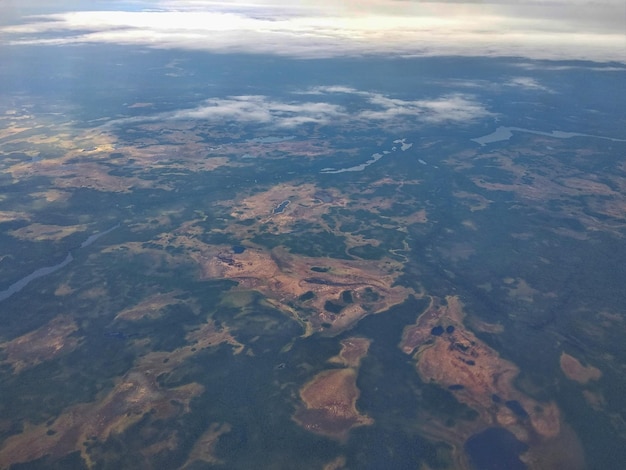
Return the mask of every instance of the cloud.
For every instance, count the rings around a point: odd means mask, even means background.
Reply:
[[[144,123],[180,120],[195,120],[224,123],[234,122],[276,129],[292,129],[307,124],[340,126],[349,125],[375,126],[379,128],[389,127],[393,129],[415,127],[425,124],[441,124],[462,125],[494,115],[471,96],[460,94],[448,94],[431,99],[417,100],[405,100],[389,97],[380,93],[364,91],[339,85],[335,86],[317,87],[293,95],[300,97],[308,95],[325,97],[325,101],[280,101],[261,95],[243,95],[224,98],[212,98],[204,101],[196,107],[144,116],[136,116],[112,120],[101,127],[106,129]],[[357,110],[350,111],[340,105],[332,103],[335,94],[351,94],[362,99]]]
[[[347,116],[346,112],[341,106],[324,102],[286,102],[274,100],[262,95],[240,95],[222,99],[214,98],[206,100],[196,107],[144,116],[137,116],[112,120],[105,124],[104,128],[120,127],[125,125],[178,120],[201,120],[213,122],[235,122],[247,124],[251,123],[279,128],[291,128],[310,123],[324,125]]]
[[[532,58],[561,59],[585,59],[626,62],[626,36],[623,31],[624,9],[613,0],[593,4],[579,0],[556,0],[545,5],[533,2],[460,3],[389,0],[358,0],[339,2],[328,0],[289,2],[285,0],[265,0],[259,3],[238,1],[171,0],[141,4],[145,10],[131,11],[75,11],[24,18],[19,24],[0,28],[1,35],[12,44],[53,44],[106,43],[136,45],[147,47],[193,49],[221,52],[267,53],[309,58],[372,54],[425,55],[522,56]]]
[[[426,101],[417,101],[415,104],[423,109],[423,117],[424,121],[432,123],[449,122],[466,123],[492,115],[484,106],[462,95],[454,94],[442,97],[438,99]]]
[[[355,117],[362,120],[391,121],[413,117],[420,121],[430,123],[465,123],[493,115],[482,104],[475,100],[473,96],[459,93],[447,94],[434,99],[426,100],[405,100],[389,97],[380,93],[365,91],[360,91],[350,87],[334,85],[336,86],[320,86],[312,88],[307,92],[313,94],[336,93],[357,95],[362,97],[370,107],[358,112]]]
[[[555,91],[541,84],[535,79],[531,77],[514,77],[505,83],[506,86],[521,88],[532,91],[543,91],[551,93]]]
[[[583,69],[598,72],[626,72],[626,64],[597,64],[593,66],[578,64],[548,63],[526,62],[517,62],[510,64],[519,68],[524,69],[524,71],[554,71],[577,70]]]

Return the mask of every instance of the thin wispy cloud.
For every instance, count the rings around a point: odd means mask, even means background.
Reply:
[[[260,95],[245,95],[222,98],[213,98],[203,101],[197,107],[143,116],[136,116],[112,120],[103,126],[107,128],[136,124],[180,120],[194,120],[223,123],[234,122],[278,129],[289,129],[308,124],[339,126],[343,124],[353,124],[397,127],[416,126],[426,124],[445,124],[462,125],[493,115],[483,105],[470,96],[455,94],[440,96],[432,99],[416,100],[405,100],[394,98],[378,93],[362,91],[342,86],[316,87],[299,95],[325,96],[328,101],[281,101]],[[332,103],[333,95],[338,93],[358,95],[363,101],[358,110],[352,112],[340,105]]]
[[[431,2],[403,0],[372,0],[337,2],[328,0],[293,2],[282,0],[265,0],[261,2],[174,0],[139,4],[137,11],[72,11],[23,19],[19,24],[0,29],[5,42],[16,44],[70,44],[93,43],[125,44],[159,48],[175,48],[227,52],[276,54],[306,58],[372,54],[424,55],[518,56],[551,59],[585,59],[626,62],[626,35],[623,29],[623,5],[615,0],[593,3],[580,0],[558,0],[545,4],[534,2]]]
[[[358,119],[369,120],[392,121],[397,118],[404,119],[412,117],[422,122],[435,123],[447,122],[456,123],[468,122],[493,115],[485,107],[471,96],[459,93],[447,94],[433,99],[407,100],[392,98],[380,93],[365,91],[360,91],[350,87],[342,86],[319,86],[308,90],[312,94],[351,94],[361,96],[371,107],[355,114]]]
[[[537,79],[531,77],[522,77],[515,77],[504,83],[506,86],[524,89],[532,91],[542,91],[550,93],[554,93],[554,91],[548,87],[541,84]]]
[[[102,127],[119,127],[123,125],[180,120],[196,120],[212,122],[236,122],[242,124],[252,124],[264,125],[277,128],[291,128],[306,124],[316,124],[323,125],[338,121],[347,116],[345,109],[339,105],[323,102],[288,102],[278,101],[262,95],[243,95],[224,98],[212,98],[204,101],[196,107],[142,116],[136,116],[111,120]]]

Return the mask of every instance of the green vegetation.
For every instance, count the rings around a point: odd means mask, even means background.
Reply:
[[[349,249],[348,252],[351,255],[360,258],[370,260],[376,260],[382,258],[388,254],[386,250],[379,246],[376,246],[369,244],[365,245],[360,245]]]
[[[287,248],[291,253],[304,255],[311,257],[331,257],[341,259],[352,259],[346,252],[345,238],[337,236],[331,233],[318,231],[318,232],[291,233],[274,235],[268,234],[259,234],[251,238],[253,242],[271,249],[280,246]]]

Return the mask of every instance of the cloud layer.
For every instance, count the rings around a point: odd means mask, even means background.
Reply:
[[[136,2],[134,11],[74,11],[27,18],[22,23],[0,29],[6,40],[17,43],[57,44],[90,43],[134,44],[148,47],[194,49],[223,52],[267,53],[309,58],[372,54],[516,56],[551,59],[583,59],[626,62],[625,10],[621,0],[607,0],[593,3],[581,0],[557,0],[546,4],[535,1],[487,3],[480,2],[431,2],[404,0],[359,0],[339,2],[327,0],[288,2],[284,0],[262,0],[261,4],[240,1],[167,0],[149,3]]]
[[[289,101],[281,101],[260,95],[245,95],[222,98],[212,98],[204,101],[197,107],[147,116],[138,116],[110,121],[105,127],[111,127],[172,120],[200,120],[214,122],[236,122],[246,124],[254,124],[275,129],[292,129],[306,124],[327,125],[375,125],[379,127],[389,126],[395,128],[420,124],[446,124],[461,125],[493,115],[470,95],[458,94],[443,95],[433,99],[415,100],[405,100],[389,97],[380,93],[361,91],[349,87],[339,86],[315,87],[299,94],[299,100]],[[333,97],[338,94],[351,94],[361,99],[362,103],[358,110],[350,111],[340,105],[332,103]],[[312,97],[317,99],[306,99]]]

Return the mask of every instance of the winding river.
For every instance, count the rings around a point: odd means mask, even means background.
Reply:
[[[51,274],[61,269],[73,261],[73,257],[71,252],[69,252],[63,261],[55,265],[39,268],[30,274],[12,284],[5,290],[0,292],[0,302],[5,300],[21,290],[34,280]],[[79,249],[84,248],[92,244],[97,240],[118,228],[120,224],[117,225],[105,231],[94,234],[90,236],[80,245]]]

